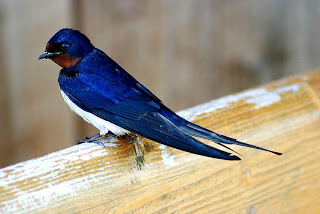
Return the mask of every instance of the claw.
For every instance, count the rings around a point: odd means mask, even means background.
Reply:
[[[76,141],[76,143],[74,144],[78,145],[84,143],[94,143],[99,145],[105,147],[104,143],[95,139],[102,137],[103,137],[103,136],[104,135],[99,134],[97,134],[91,137],[86,137],[86,139],[84,140],[80,140]],[[109,132],[105,135],[104,136],[105,136],[110,137],[116,137],[116,135],[115,135],[111,132]]]
[[[104,143],[103,143],[100,141],[94,141],[91,143],[94,143],[101,146],[105,147]]]
[[[87,136],[85,140],[80,140],[76,141],[77,146],[79,144],[85,143],[96,142],[96,139],[100,137],[102,137],[102,135],[100,134],[96,134],[98,135],[95,135],[89,138]]]

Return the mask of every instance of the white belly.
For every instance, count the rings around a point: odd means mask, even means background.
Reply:
[[[73,111],[80,116],[87,122],[90,123],[100,130],[100,134],[102,135],[106,135],[110,130],[113,134],[120,136],[118,135],[122,135],[130,133],[131,132],[118,126],[112,123],[102,119],[94,115],[93,114],[83,110],[73,103],[62,90],[60,90],[62,95],[62,96],[71,109]]]

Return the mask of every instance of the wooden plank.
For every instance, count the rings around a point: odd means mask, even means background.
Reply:
[[[203,157],[180,151],[143,139],[143,144],[130,144],[127,139],[105,141],[106,148],[93,144],[82,144],[38,158],[0,169],[0,212],[9,213],[147,213],[155,212],[160,213],[182,212],[215,213],[318,213],[320,209],[320,169],[318,160],[320,147],[320,70],[292,77],[277,81],[259,88],[252,89],[209,102],[181,112],[179,114],[205,127],[249,143],[284,153],[281,157],[270,153],[236,146],[231,147],[241,153],[243,161],[231,162]],[[211,145],[215,144],[205,141]]]

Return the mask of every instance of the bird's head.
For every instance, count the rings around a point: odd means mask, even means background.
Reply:
[[[66,68],[73,66],[79,61],[92,52],[94,48],[89,39],[83,34],[76,30],[65,28],[57,32],[48,42],[46,46],[45,51],[42,55],[40,55],[38,59],[48,58],[52,60],[61,67]]]

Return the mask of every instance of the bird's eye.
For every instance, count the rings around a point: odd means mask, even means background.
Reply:
[[[61,47],[62,50],[67,50],[68,49],[70,45],[66,43],[62,43],[60,47]]]

